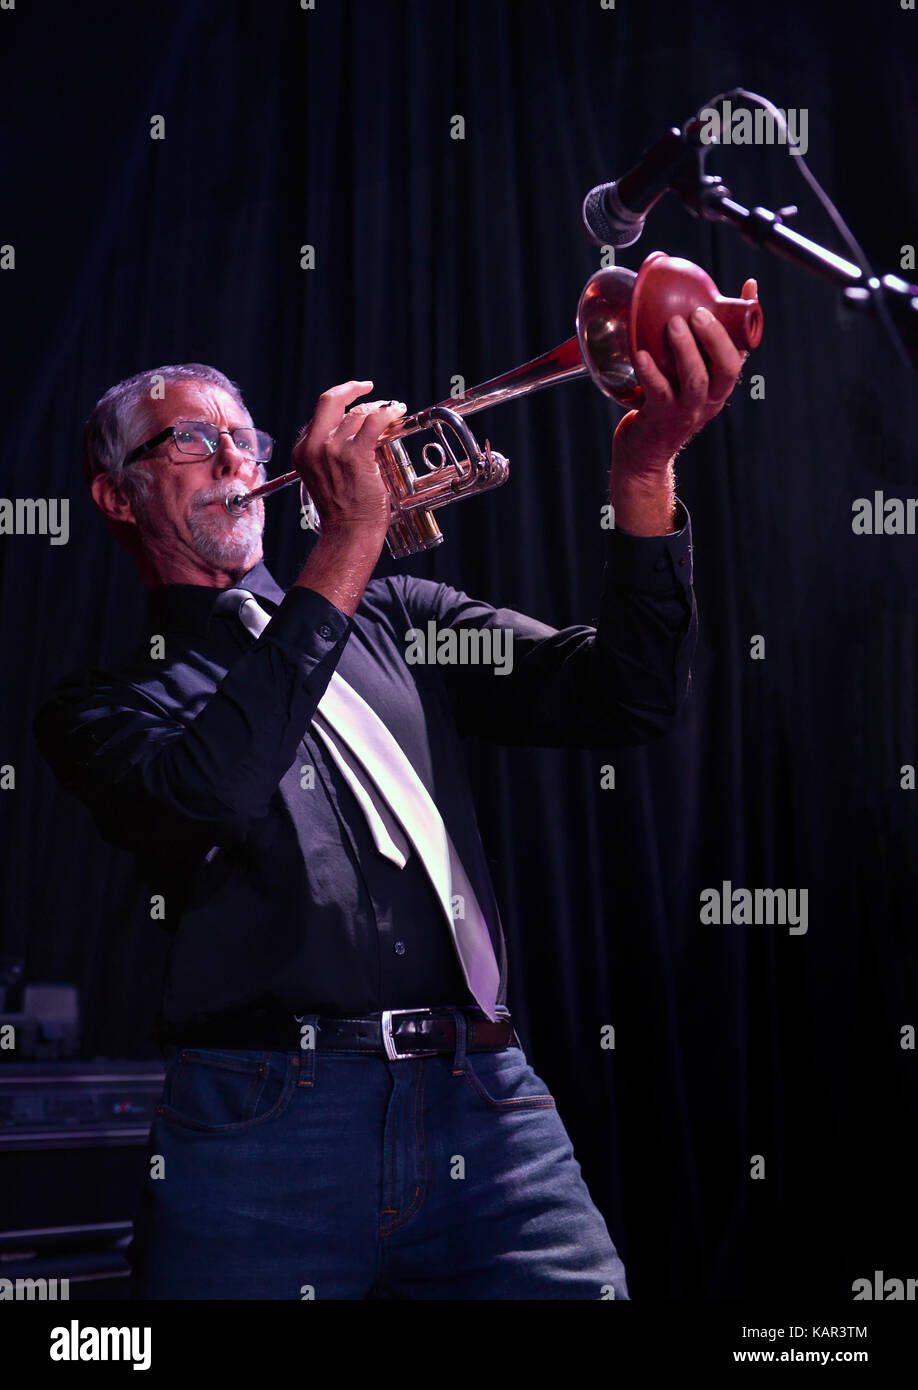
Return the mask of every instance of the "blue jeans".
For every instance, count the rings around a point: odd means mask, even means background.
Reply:
[[[172,1054],[149,1145],[150,1172],[141,1194],[130,1252],[132,1297],[140,1299],[628,1299],[624,1268],[601,1215],[590,1198],[553,1097],[515,1044],[500,1052],[467,1054],[464,1019],[460,1013],[456,1053],[398,1060],[353,1053],[185,1049]]]

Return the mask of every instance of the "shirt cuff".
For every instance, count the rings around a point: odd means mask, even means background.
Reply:
[[[287,592],[283,600],[262,633],[262,640],[267,640],[305,661],[308,669],[324,659],[335,647],[343,643],[351,628],[351,618],[317,591],[294,584]]]
[[[672,594],[680,589],[689,595],[693,581],[693,566],[690,516],[681,500],[677,497],[675,523],[677,529],[673,533],[660,536],[636,536],[615,527],[607,532],[607,583],[608,587],[654,594]]]

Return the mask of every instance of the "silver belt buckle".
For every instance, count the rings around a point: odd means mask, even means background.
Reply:
[[[387,1058],[392,1061],[424,1056],[436,1055],[437,1049],[425,1049],[401,1052],[396,1050],[392,1031],[392,1021],[395,1017],[408,1014],[425,1015],[431,1016],[434,1011],[430,1008],[402,1008],[404,1009],[383,1010],[381,1014],[381,1026],[383,1045]]]

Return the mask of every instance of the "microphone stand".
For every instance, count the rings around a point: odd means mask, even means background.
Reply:
[[[686,143],[696,157],[687,161],[670,186],[694,215],[709,221],[727,223],[736,228],[747,242],[768,249],[817,276],[841,288],[843,301],[851,308],[871,313],[881,320],[887,316],[898,332],[893,342],[904,344],[913,366],[918,367],[918,286],[891,274],[880,277],[865,274],[860,267],[786,226],[783,219],[796,214],[796,207],[782,208],[777,213],[763,207],[747,208],[737,201],[718,176],[704,174],[704,163],[707,153],[720,142],[701,143],[697,135],[698,123],[691,122],[685,132]]]

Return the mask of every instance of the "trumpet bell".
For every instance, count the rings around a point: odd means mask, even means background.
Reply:
[[[581,295],[576,316],[576,335],[583,361],[595,385],[605,394],[624,406],[635,407],[642,403],[643,393],[634,370],[631,324],[631,309],[634,290],[638,277],[636,273],[620,267],[599,270],[588,281]]]
[[[679,385],[676,363],[665,329],[669,320],[678,314],[687,320],[696,307],[706,307],[726,330],[734,345],[743,352],[758,346],[763,333],[763,315],[758,300],[722,296],[712,278],[695,263],[657,251],[646,257],[637,273],[618,267],[600,270],[589,279],[580,298],[576,320],[578,341],[586,368],[597,387],[620,404],[632,408],[641,405],[643,394],[633,366],[637,351],[647,350],[674,388]]]

